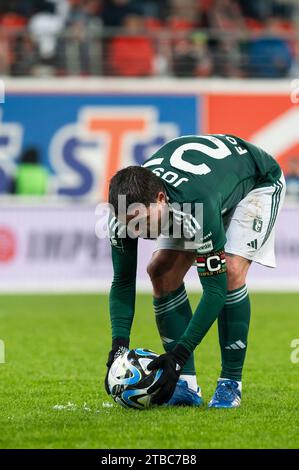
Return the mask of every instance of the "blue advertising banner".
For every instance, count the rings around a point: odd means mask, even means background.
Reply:
[[[198,133],[202,127],[201,98],[194,94],[129,94],[113,93],[109,94],[69,93],[65,92],[48,93],[7,93],[5,102],[0,109],[0,180],[6,175],[12,175],[22,150],[34,145],[40,154],[42,163],[48,168],[53,177],[52,192],[66,196],[105,199],[107,192],[107,183],[113,174],[121,167],[132,164],[140,164],[165,142],[177,136]]]

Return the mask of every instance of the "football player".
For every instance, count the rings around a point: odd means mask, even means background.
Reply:
[[[209,407],[220,408],[232,408],[241,405],[242,373],[246,353],[250,316],[250,302],[246,284],[247,273],[252,262],[275,268],[274,229],[285,194],[285,181],[280,166],[271,156],[261,149],[235,135],[213,135],[185,136],[172,140],[164,145],[141,166],[131,166],[118,171],[110,181],[109,201],[115,212],[109,223],[111,234],[112,256],[114,275],[110,293],[110,311],[112,330],[112,346],[107,365],[109,369],[115,357],[128,347],[135,306],[135,292],[138,236],[151,237],[152,222],[156,220],[157,236],[156,248],[147,269],[153,286],[153,302],[157,326],[166,352],[151,363],[149,369],[163,368],[163,372],[159,380],[150,388],[149,393],[156,392],[152,401],[157,404],[184,405],[200,405],[202,401],[196,378],[193,351],[200,343],[213,323],[217,318],[221,359],[221,370],[214,395],[209,403]],[[203,290],[203,294],[193,314],[184,285],[184,277],[195,261]],[[120,210],[120,195],[125,196],[125,210]],[[164,233],[169,219],[171,228]],[[135,229],[128,229],[134,223]],[[179,235],[178,226],[182,229]]]

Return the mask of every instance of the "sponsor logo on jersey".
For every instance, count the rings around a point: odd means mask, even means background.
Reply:
[[[213,244],[212,240],[211,240],[204,243],[200,244],[196,246],[197,253],[208,253],[212,251],[213,249]]]

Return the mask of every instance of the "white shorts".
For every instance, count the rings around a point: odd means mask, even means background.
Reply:
[[[283,204],[286,188],[285,180],[283,174],[277,182],[270,186],[251,190],[244,199],[240,201],[229,218],[224,218],[224,225],[226,229],[226,237],[225,252],[241,256],[247,259],[269,267],[276,267],[274,244],[275,240],[275,227],[278,215]],[[184,239],[159,237],[154,251],[165,249],[184,251],[189,251],[184,248]]]

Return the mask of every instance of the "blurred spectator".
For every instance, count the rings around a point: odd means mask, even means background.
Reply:
[[[298,78],[299,76],[299,42],[297,41],[295,41],[292,48],[293,58],[291,67],[289,75],[292,77]]]
[[[113,75],[128,76],[148,76],[153,73],[154,57],[155,53],[152,41],[149,37],[145,36],[143,30],[144,22],[142,17],[136,14],[126,15],[123,24],[123,28],[124,34],[116,37],[111,41],[109,48],[109,68],[108,73],[112,73]]]
[[[280,28],[280,21],[276,18],[272,18],[267,21],[267,27],[263,34],[257,38],[250,41],[248,48],[248,74],[255,77],[268,78],[278,78],[287,76],[291,68],[292,62],[292,53],[291,48],[287,40],[282,35]]]
[[[12,65],[16,60],[15,53],[15,49],[18,35],[23,32],[26,25],[27,21],[26,17],[22,16],[19,11],[17,1],[10,1],[5,5],[2,16],[0,18],[0,73],[7,74],[12,72]]]
[[[101,73],[101,45],[100,36],[102,29],[102,22],[100,15],[102,5],[99,0],[70,0],[70,8],[66,20],[65,34],[60,37],[58,44],[58,65],[60,74],[82,75],[97,75]]]
[[[171,7],[173,1],[169,0],[143,0],[142,2],[135,0],[133,4],[144,17],[164,19],[169,15]]]
[[[43,195],[47,193],[48,185],[48,171],[44,168],[40,162],[40,155],[38,151],[35,147],[30,147],[24,151],[20,159],[15,178],[15,190],[16,194],[21,195]]]
[[[31,17],[28,26],[29,31],[32,39],[37,46],[40,63],[49,66],[53,66],[56,52],[56,47],[58,35],[62,32],[64,24],[63,19],[59,15],[55,13],[55,4],[50,1],[45,1],[40,5],[40,10]]]
[[[197,67],[197,60],[194,48],[191,40],[186,39],[182,39],[176,42],[173,53],[173,72],[175,76],[180,77],[188,77],[195,76]]]
[[[102,16],[103,22],[105,26],[114,27],[119,27],[123,24],[125,17],[131,14],[138,13],[138,9],[135,8],[131,0],[105,0],[103,7]]]
[[[244,17],[238,4],[236,0],[214,0],[208,12],[209,27],[217,30],[230,32],[230,33],[242,31],[245,25]]]
[[[10,42],[8,37],[6,33],[3,32],[0,27],[0,74],[3,75],[9,74],[10,70],[10,66],[12,61],[12,50]]]
[[[208,49],[208,39],[206,34],[196,31],[198,32],[193,33],[192,37],[193,41],[195,54],[197,59],[196,75],[199,77],[207,77],[211,75],[213,70],[213,65],[211,56]]]
[[[23,76],[30,75],[34,74],[34,70],[39,58],[38,53],[30,36],[27,32],[22,34],[18,34],[15,38],[14,45],[14,51],[13,58],[11,62],[10,71],[11,75],[16,76]]]
[[[205,77],[210,75],[212,67],[211,59],[207,47],[206,38],[204,34],[197,32],[190,37],[181,39],[176,41],[173,48],[173,72],[176,77],[189,77],[196,76]]]
[[[282,77],[295,73],[298,68],[298,40],[296,36],[296,20],[299,10],[299,2],[295,0],[266,0],[258,2],[242,0],[33,0],[8,0],[0,2],[0,73],[16,75],[45,74],[97,75],[146,76],[154,75],[199,76],[249,77]],[[194,40],[201,34],[207,39]]]
[[[170,16],[177,19],[178,20],[186,22],[193,26],[196,20],[198,7],[198,2],[197,2],[193,0],[172,0],[171,3]]]
[[[254,1],[242,0],[238,0],[238,2],[244,15],[245,16],[260,21],[264,21],[268,18],[273,15],[274,4],[273,0]]]
[[[295,157],[289,160],[289,162],[288,169],[286,173],[286,192],[287,196],[293,199],[299,200],[299,157]]]
[[[134,14],[146,17],[155,17],[160,19],[164,19],[170,14],[171,4],[175,0],[142,0],[144,1],[136,0],[105,0],[103,3],[102,17],[104,25],[108,27],[118,27],[122,26],[126,16]]]
[[[292,17],[296,0],[285,1],[281,0],[280,1],[274,0],[253,1],[243,0],[238,0],[238,2],[244,15],[249,18],[252,18],[261,22],[265,22],[269,18],[273,16],[278,16],[282,18],[289,19]]]
[[[241,76],[241,66],[242,68],[241,59],[241,55],[240,44],[238,43],[232,38],[227,37],[225,40],[218,40],[213,44],[212,48],[213,70],[213,75],[217,76],[226,77],[237,77]]]
[[[217,34],[212,36],[209,43],[214,65],[213,70],[214,74],[225,77],[234,76],[239,76],[241,67],[240,38],[245,30],[245,21],[237,1],[233,0],[215,0],[211,3],[211,7],[205,12],[208,27],[217,32]]]

